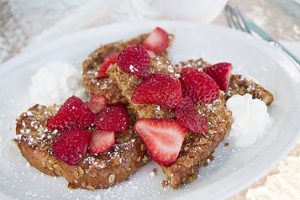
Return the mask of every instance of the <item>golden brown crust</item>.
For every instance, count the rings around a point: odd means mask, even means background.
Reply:
[[[235,74],[237,75],[232,75],[230,81],[227,93],[227,98],[229,98],[234,95],[237,94],[243,95],[247,93],[252,95],[252,98],[257,99],[259,99],[266,103],[268,105],[269,105],[273,102],[274,98],[273,94],[257,83],[255,81],[246,79],[241,75],[239,75]]]
[[[207,161],[207,158],[211,155],[218,144],[222,141],[229,130],[231,125],[231,112],[225,107],[225,95],[222,91],[220,97],[211,104],[198,104],[197,107],[198,111],[205,117],[206,117],[209,123],[209,134],[204,135],[200,134],[191,133],[186,137],[179,156],[176,162],[171,167],[162,167],[168,179],[164,183],[170,184],[173,188],[177,188],[181,185],[191,182],[197,178],[199,167],[203,166]],[[156,105],[142,104],[138,105],[131,102],[131,97],[135,88],[142,80],[129,73],[123,71],[116,65],[109,68],[108,75],[113,81],[117,83],[123,94],[127,99],[131,107],[137,112],[137,118],[174,118],[173,110],[161,108],[158,110]],[[152,60],[152,72],[171,73],[175,75],[179,72],[178,68],[172,66],[162,58],[156,58]]]
[[[209,124],[209,130],[207,134],[198,134],[190,132],[183,143],[181,151],[179,156],[176,162],[172,166],[168,167],[162,167],[164,172],[167,177],[167,182],[175,189],[179,187],[180,185],[189,183],[195,180],[198,176],[199,168],[207,164],[208,158],[213,154],[214,150],[220,143],[229,132],[231,125],[232,119],[231,112],[226,108],[225,103],[225,94],[221,91],[220,97],[210,104],[198,104],[197,106],[198,112],[202,114],[207,120]]]
[[[147,154],[146,149],[140,138],[131,136],[127,133],[124,133],[128,136],[120,136],[115,148],[103,154],[97,156],[93,156],[89,155],[85,158],[83,162],[79,164],[74,166],[70,166],[66,167],[63,171],[63,176],[67,179],[69,183],[69,187],[74,188],[85,188],[90,189],[107,188],[112,186],[127,179],[150,160]],[[129,137],[128,138],[124,140],[125,137]]]
[[[243,95],[247,93],[252,95],[252,98],[256,99],[260,99],[268,105],[269,105],[273,102],[274,98],[273,94],[269,91],[254,81],[249,79],[247,79],[241,75],[236,74],[232,74],[230,80],[228,88],[228,90],[226,93],[226,99],[227,99],[236,94],[238,94]],[[193,66],[200,69],[205,67],[210,66],[210,64],[201,58],[200,59],[184,61],[180,62],[176,67],[176,71],[180,71],[181,68],[187,66]]]
[[[102,46],[95,50],[83,63],[83,79],[84,85],[86,89],[87,94],[91,96],[97,94],[101,94],[107,97],[111,103],[120,102],[127,103],[126,99],[121,95],[121,92],[115,83],[108,78],[104,78],[98,79],[96,78],[100,64],[103,62],[105,56],[113,52],[117,51],[121,51],[130,45],[135,44],[142,44],[149,34],[143,34],[128,41],[124,42],[122,41],[110,43]],[[162,56],[167,56],[167,51],[165,51],[160,54]],[[170,33],[170,42],[173,37]]]
[[[150,118],[155,115],[157,119],[158,118],[173,118],[174,114],[171,109],[161,108],[160,106],[149,104],[135,104],[131,102],[131,98],[133,94],[134,90],[142,81],[142,79],[124,71],[120,69],[117,65],[114,65],[109,68],[108,73],[111,80],[117,84],[121,91],[123,96],[131,103],[129,105],[131,109],[135,111],[137,118]],[[168,73],[168,67],[170,67],[170,62],[165,58],[160,57],[156,57],[151,59],[150,69],[152,73]],[[160,63],[159,64],[154,63]]]
[[[37,169],[41,172],[50,176],[61,176],[62,164],[62,162],[57,160],[54,156],[51,155],[47,152],[37,149],[35,149],[31,146],[26,143],[22,142],[21,143],[17,143],[21,153],[26,159],[29,163],[29,164]]]
[[[107,188],[127,179],[131,175],[148,162],[149,160],[146,149],[140,138],[131,129],[122,133],[116,133],[116,146],[103,154],[95,155],[87,154],[85,158],[77,165],[71,166],[55,158],[52,153],[51,145],[53,140],[59,133],[57,132],[49,132],[46,128],[47,120],[57,112],[58,106],[45,107],[45,106],[35,105],[27,111],[21,114],[17,120],[16,133],[17,135],[15,141],[23,155],[31,165],[43,173],[52,176],[64,176],[68,181],[70,187],[75,188],[93,189],[102,188]]]

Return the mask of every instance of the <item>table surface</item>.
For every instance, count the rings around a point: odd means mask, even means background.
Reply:
[[[98,13],[93,20],[86,21],[85,23],[77,23],[75,28],[69,29],[61,30],[59,34],[55,30],[68,23],[66,20],[62,23],[60,22],[62,18],[70,18],[72,14],[67,15],[66,13],[76,12],[85,0],[75,0],[71,1],[65,0],[59,0],[49,1],[45,7],[45,2],[30,0],[26,1],[26,4],[20,0],[0,0],[0,64],[10,58],[17,54],[25,47],[42,41],[57,37],[61,34],[77,31],[87,28],[115,22],[120,20],[116,16],[104,17]],[[249,17],[256,23],[265,29],[271,35],[276,39],[295,42],[300,42],[300,0],[231,0],[230,2],[235,4]],[[290,153],[280,164],[273,168],[269,174],[254,184],[229,199],[270,199],[274,198],[281,199],[292,199],[295,195],[300,197],[300,144],[299,142]],[[212,23],[227,26],[224,13],[221,13]],[[96,0],[91,0],[89,4],[93,4]],[[131,0],[122,0],[123,4]],[[124,18],[124,12],[121,17]],[[34,8],[35,12],[31,12]]]

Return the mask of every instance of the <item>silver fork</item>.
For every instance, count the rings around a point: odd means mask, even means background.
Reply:
[[[227,22],[229,27],[245,32],[252,35],[258,36],[263,39],[267,41],[269,43],[275,46],[280,48],[285,54],[288,57],[295,63],[299,66],[300,66],[300,60],[288,50],[281,44],[277,41],[275,40],[253,22],[244,16],[237,6],[231,4],[227,4],[225,8],[225,14]]]
[[[251,34],[251,32],[247,26],[246,27],[246,22],[244,17],[240,10],[236,6],[229,4],[228,3],[225,7],[225,15],[227,23],[229,27],[235,29]]]

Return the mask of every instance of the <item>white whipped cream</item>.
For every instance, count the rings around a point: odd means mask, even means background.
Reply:
[[[235,145],[239,147],[247,147],[253,144],[265,134],[265,130],[267,126],[269,126],[272,120],[267,111],[267,107],[265,103],[258,99],[252,99],[252,97],[249,93],[242,96],[240,95],[235,95],[230,98],[227,102],[227,106],[232,112],[233,118],[233,122],[229,138],[232,139]]]
[[[30,96],[32,101],[36,103],[48,105],[51,104],[60,104],[64,102],[69,96],[75,95],[79,97],[83,97],[84,91],[82,83],[82,79],[80,71],[76,67],[71,64],[67,62],[61,61],[57,61],[48,64],[37,71],[31,78],[31,85],[29,89]]]

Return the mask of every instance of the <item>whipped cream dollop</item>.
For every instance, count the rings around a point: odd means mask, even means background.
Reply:
[[[47,105],[54,104],[60,104],[64,102],[67,98],[73,95],[83,98],[84,94],[84,89],[82,84],[82,80],[81,73],[76,67],[69,63],[64,61],[57,61],[48,64],[45,66],[40,68],[31,78],[31,84],[29,90],[30,96],[32,101],[36,103]]]
[[[272,123],[272,119],[268,113],[266,104],[262,101],[258,99],[252,99],[252,97],[249,93],[242,96],[240,95],[235,95],[230,98],[226,103],[228,108],[232,111],[233,121],[229,138],[232,139],[235,145],[239,147],[247,147],[253,144],[265,134],[265,129]]]

